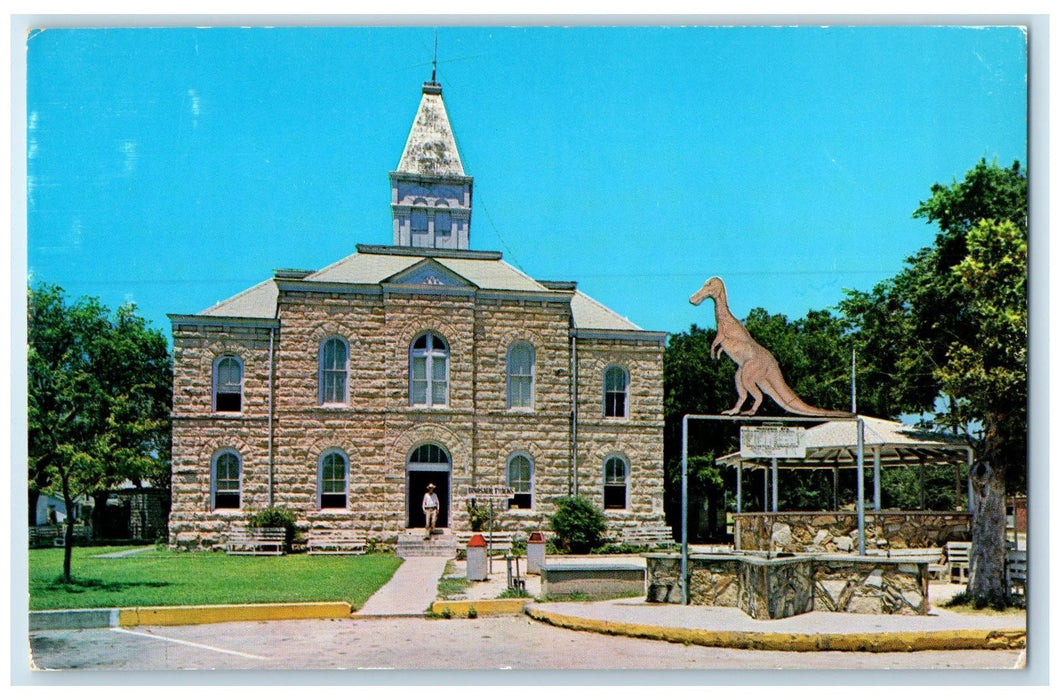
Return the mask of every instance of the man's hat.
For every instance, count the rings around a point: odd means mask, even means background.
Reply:
[[[436,488],[434,484],[432,483],[431,483],[427,485],[428,490],[429,489],[433,489]]]

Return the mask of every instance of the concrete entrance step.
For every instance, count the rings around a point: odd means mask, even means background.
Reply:
[[[457,541],[455,535],[446,529],[434,529],[430,540],[425,540],[423,530],[412,530],[399,535],[395,551],[396,555],[402,558],[417,557],[438,557],[455,558],[457,550]]]

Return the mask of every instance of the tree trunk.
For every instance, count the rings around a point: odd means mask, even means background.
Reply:
[[[69,478],[64,468],[61,478],[61,483],[66,513],[63,567],[63,580],[69,583],[72,579],[71,572],[72,553],[74,534],[74,511],[75,505],[70,493]]]
[[[975,604],[986,605],[1006,601],[1008,592],[1005,580],[1006,529],[1005,506],[1005,476],[1003,468],[995,468],[987,461],[980,461],[973,469],[974,502],[972,513],[972,544],[970,554],[968,592]]]
[[[106,491],[102,492],[97,492],[92,495],[93,500],[92,519],[92,534],[93,540],[101,540],[106,538],[107,533],[104,532],[106,524],[107,508],[107,501],[109,497],[109,492]]]
[[[28,526],[32,527],[37,525],[36,519],[37,515],[37,507],[40,496],[40,492],[30,487],[28,494]]]

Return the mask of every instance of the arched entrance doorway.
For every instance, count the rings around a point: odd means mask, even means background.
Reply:
[[[421,528],[427,525],[422,507],[422,500],[428,484],[433,483],[439,500],[439,510],[435,526],[442,528],[449,527],[448,518],[450,507],[450,491],[451,459],[445,448],[433,443],[427,443],[416,448],[409,456],[406,467],[406,484],[407,528]]]

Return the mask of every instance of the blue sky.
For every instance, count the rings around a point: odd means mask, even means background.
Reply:
[[[438,76],[466,170],[475,178],[471,247],[504,252],[505,259],[536,278],[577,280],[581,289],[646,329],[676,332],[713,324],[712,311],[686,302],[708,276],[722,276],[738,317],[757,306],[793,317],[837,304],[846,288],[866,289],[899,271],[906,257],[933,241],[935,228],[910,216],[934,183],[958,181],[980,159],[1027,163],[1027,72],[1025,35],[1017,27],[802,27],[596,28],[441,27],[438,31]],[[351,28],[45,30],[27,39],[27,260],[32,280],[60,284],[71,296],[96,295],[112,308],[132,300],[153,325],[169,334],[168,313],[195,313],[271,276],[275,268],[319,268],[353,253],[356,243],[391,244],[388,172],[395,169],[430,69],[436,31],[431,27]]]

